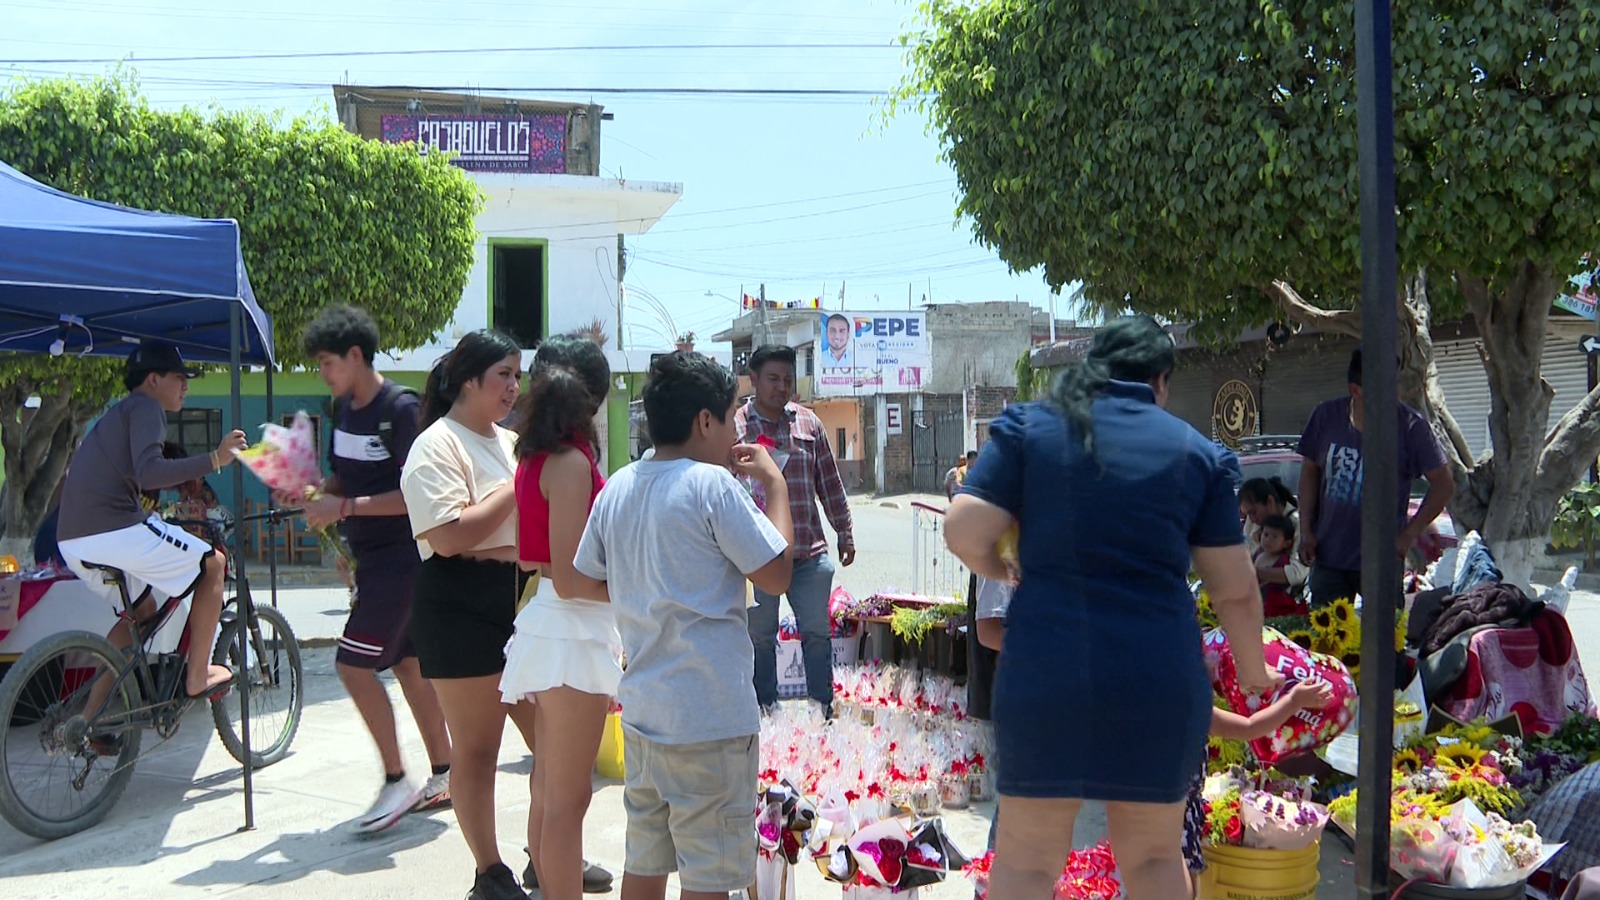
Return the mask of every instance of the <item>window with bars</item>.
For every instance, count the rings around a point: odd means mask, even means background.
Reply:
[[[166,441],[181,446],[188,456],[202,456],[210,453],[221,442],[222,428],[221,409],[187,408],[167,415]]]

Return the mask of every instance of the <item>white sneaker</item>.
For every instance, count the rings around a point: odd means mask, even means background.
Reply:
[[[431,776],[424,785],[419,799],[414,807],[414,811],[423,812],[447,808],[453,804],[449,788],[449,771],[442,774]]]
[[[387,784],[381,789],[372,807],[358,821],[358,830],[368,833],[380,832],[392,826],[415,806],[422,795],[421,791],[408,780],[403,780],[398,782]]]

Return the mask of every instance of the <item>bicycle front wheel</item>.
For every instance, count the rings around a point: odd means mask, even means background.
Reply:
[[[52,635],[28,650],[0,682],[0,814],[22,833],[48,841],[83,831],[103,819],[126,788],[139,752],[140,728],[136,679],[125,673],[129,658],[100,636],[85,632],[65,632]]]
[[[254,626],[248,638],[248,656],[244,662],[239,659],[239,631],[244,626],[243,617],[234,619],[223,628],[213,655],[213,663],[229,666],[242,679],[249,677],[251,766],[257,768],[268,766],[284,758],[297,731],[303,709],[304,689],[300,648],[289,624],[280,611],[270,607],[256,607],[254,617]],[[211,709],[218,734],[229,753],[242,764],[246,761],[242,734],[240,699],[235,692],[211,702]]]

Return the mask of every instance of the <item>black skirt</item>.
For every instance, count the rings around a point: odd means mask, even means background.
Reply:
[[[424,677],[432,679],[470,678],[497,675],[504,669],[504,649],[512,635],[522,574],[514,563],[436,556],[423,560],[417,579],[409,633]]]

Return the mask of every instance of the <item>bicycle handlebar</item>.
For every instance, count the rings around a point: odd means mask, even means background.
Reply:
[[[181,528],[195,527],[206,528],[220,538],[237,529],[239,525],[248,522],[267,521],[274,524],[279,524],[289,519],[302,516],[305,510],[298,508],[273,508],[260,513],[238,517],[231,521],[221,521],[210,519],[189,519],[171,518],[165,519],[168,523]]]

